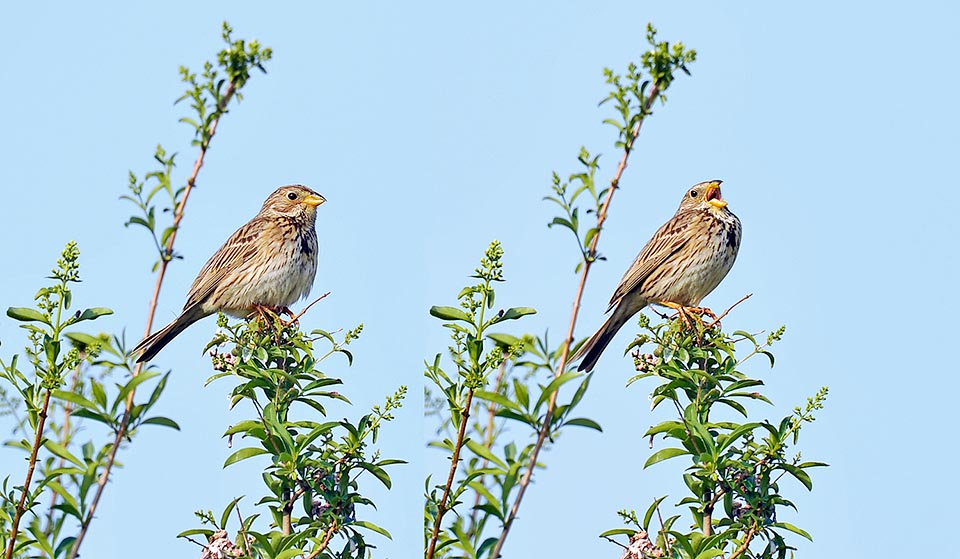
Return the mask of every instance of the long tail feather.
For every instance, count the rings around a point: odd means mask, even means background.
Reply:
[[[188,309],[179,316],[172,322],[160,330],[152,334],[140,342],[132,351],[133,355],[141,351],[143,353],[137,358],[137,363],[149,361],[161,350],[180,333],[195,322],[206,315],[201,314],[199,317],[194,309]]]
[[[579,371],[592,371],[601,355],[620,329],[633,314],[622,311],[622,306],[618,306],[605,322],[581,347],[573,357],[571,363],[583,358],[578,368]]]

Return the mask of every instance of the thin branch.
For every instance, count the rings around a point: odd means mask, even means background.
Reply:
[[[467,398],[464,407],[453,454],[451,458],[451,466],[441,499],[438,505],[437,514],[425,558],[432,559],[434,555],[443,516],[447,511],[446,504],[450,494],[456,472],[458,467],[460,452],[464,443],[465,433],[469,419],[474,393],[472,388],[468,390]],[[497,557],[493,555],[490,557]]]
[[[740,546],[728,559],[735,559],[740,556],[744,554],[748,548],[752,540],[756,533],[756,527],[750,527],[747,532],[744,539]]]
[[[492,446],[494,437],[494,429],[495,415],[497,408],[496,404],[490,400],[487,406],[487,424],[485,428],[485,433],[483,446],[489,450]],[[508,360],[509,352],[504,350],[504,359],[500,366],[496,379],[494,392],[499,394],[505,375],[505,371]],[[476,492],[474,506],[471,515],[471,525],[476,525],[481,496],[480,492]],[[484,469],[489,465],[489,460],[484,458],[479,469]],[[476,478],[479,483],[483,484],[483,476]]]
[[[181,220],[184,215],[185,205],[194,186],[210,142],[215,134],[220,117],[225,113],[227,105],[235,92],[235,84],[230,82],[218,106],[219,115],[211,122],[206,144],[202,146],[189,177],[181,199],[175,211],[171,234],[168,238],[149,307],[144,337],[150,335],[161,289]],[[98,483],[97,490],[91,503],[87,510],[79,532],[66,559],[75,559],[91,523],[115,462],[118,449],[127,435],[136,390],[134,389],[127,395],[125,410],[115,436],[113,444]],[[132,373],[135,378],[142,371],[143,363],[137,363]]]
[[[644,120],[660,91],[658,83],[654,83],[642,107],[641,114],[632,133],[632,137],[625,141],[624,152],[604,201],[597,215],[597,232],[591,240],[589,251],[590,258],[586,258],[575,297],[567,334],[563,341],[560,362],[554,374],[559,377],[564,372],[568,363],[570,346],[573,340],[574,331],[585,286],[601,233],[614,192],[619,188],[619,183],[627,166],[629,156]],[[556,391],[550,397],[545,417],[529,460],[528,465],[520,482],[518,492],[497,542],[489,556],[494,559],[499,557],[504,544],[536,467],[538,457],[544,443],[550,432],[558,395]]]
[[[301,312],[292,317],[288,323],[288,325],[296,323],[311,307],[331,294],[327,292],[322,295],[314,300],[303,308]]]
[[[20,522],[26,510],[26,502],[30,489],[33,474],[35,470],[38,454],[51,397],[51,390],[47,389],[45,393],[43,404],[39,412],[34,441],[28,463],[28,468],[20,499],[16,507],[12,523],[9,542],[5,553],[6,559],[12,559]]]
[[[240,524],[238,531],[241,539],[242,544],[240,547],[242,553],[249,555],[247,536],[244,524],[244,520],[240,512],[238,503],[235,509],[239,520]]]
[[[313,559],[316,557],[327,548],[331,539],[337,528],[336,523],[333,523],[327,530],[324,535],[324,538],[319,546],[318,546],[308,555],[303,557],[305,559]]]
[[[70,422],[73,406],[72,402],[66,401],[64,405],[64,418],[61,430],[62,445],[66,448],[69,444],[72,437],[70,431]],[[71,381],[70,392],[75,394],[81,374],[81,366],[86,356],[86,352],[81,351],[76,368],[75,367]],[[47,515],[47,530],[52,533],[54,521],[54,508],[57,503],[59,494],[52,491],[51,501]],[[58,468],[64,467],[67,459],[60,457],[58,461]]]
[[[715,492],[704,508],[703,529],[704,536],[708,536],[712,535],[712,514],[717,503],[727,492],[721,488]]]
[[[712,322],[711,326],[714,325],[719,324],[720,320],[728,314],[737,306],[752,296],[752,293],[749,293],[741,298],[735,303],[728,308]]]

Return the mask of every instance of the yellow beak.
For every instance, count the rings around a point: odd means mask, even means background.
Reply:
[[[303,201],[304,204],[315,207],[323,204],[326,200],[324,197],[318,194],[316,195],[311,194],[306,196]]]
[[[706,202],[717,208],[723,208],[727,206],[727,202],[722,199],[719,186],[720,182],[712,182],[707,187],[706,198]]]

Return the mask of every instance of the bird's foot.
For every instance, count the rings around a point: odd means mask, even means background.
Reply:
[[[671,302],[659,302],[659,304],[676,310],[676,315],[681,321],[685,330],[696,332],[698,340],[702,338],[702,330],[711,329],[720,325],[720,321],[716,314],[710,309],[705,307],[686,306]],[[705,323],[703,319],[705,315],[713,320],[709,323]],[[695,328],[694,321],[702,328]]]
[[[284,306],[279,312],[286,315],[291,318],[283,323],[284,327],[299,326],[299,318],[304,313],[297,314],[292,311],[289,307]]]
[[[664,306],[674,309],[677,313],[676,315],[681,321],[685,329],[692,330],[693,326],[691,319],[691,315],[698,320],[700,320],[699,313],[693,312],[700,309],[696,307],[688,307],[675,303],[667,301],[658,303]]]
[[[712,329],[720,326],[720,320],[717,316],[711,309],[704,307],[687,307],[686,311],[691,314],[697,315],[698,317],[707,329]],[[702,322],[702,317],[704,316],[709,317],[712,321],[708,324]]]
[[[283,322],[279,315],[285,312],[284,309],[289,313],[289,309],[284,308],[275,308],[265,305],[254,305],[251,317],[257,318],[259,322],[269,325],[274,324],[278,322],[283,323]]]

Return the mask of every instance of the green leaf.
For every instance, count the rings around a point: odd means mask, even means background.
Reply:
[[[499,345],[507,347],[511,347],[518,344],[522,341],[521,339],[511,335],[502,333],[492,333],[487,335],[487,337],[495,342]]]
[[[538,410],[551,396],[555,392],[564,384],[569,381],[579,377],[584,376],[584,374],[576,371],[569,371],[554,378],[543,390],[534,408]]]
[[[443,306],[432,306],[429,311],[432,316],[444,320],[458,320],[470,323],[472,322],[468,314],[464,311],[455,307]]]
[[[636,533],[636,529],[624,528],[619,528],[615,529],[611,529],[599,534],[599,537],[608,537],[620,535],[632,536]]]
[[[50,440],[46,440],[42,445],[46,448],[53,454],[70,462],[82,468],[86,467],[85,463],[68,451],[67,448]]]
[[[368,471],[372,474],[388,489],[390,489],[392,485],[390,478],[386,471],[378,466],[367,462],[362,462],[357,465],[363,469]]]
[[[665,495],[660,497],[653,502],[646,512],[644,517],[642,526],[645,531],[650,531],[650,526],[653,515],[657,510],[660,504],[667,496]]]
[[[117,398],[117,402],[125,400],[128,394],[145,381],[162,374],[156,371],[143,371],[138,376],[131,378],[129,382],[121,388],[118,394]]]
[[[304,554],[304,550],[297,548],[291,548],[283,551],[274,557],[277,559],[290,559]]]
[[[65,332],[64,336],[79,345],[86,346],[99,345],[103,343],[103,341],[96,337],[82,332]]]
[[[147,419],[142,422],[141,425],[146,425],[150,424],[164,426],[172,428],[179,431],[180,429],[179,425],[173,420],[166,417],[160,416],[156,416]]]
[[[504,469],[508,468],[506,464],[489,449],[485,446],[472,440],[467,439],[466,445],[473,453],[499,466]]]
[[[529,307],[515,307],[507,310],[501,315],[498,317],[497,322],[517,319],[527,315],[536,314],[536,310]]]
[[[570,425],[586,427],[597,431],[602,433],[602,427],[596,422],[590,419],[586,418],[575,418],[565,422],[564,425]]]
[[[224,510],[221,516],[221,522],[218,527],[222,529],[226,527],[230,517],[230,515],[236,506],[238,502],[242,497],[238,497],[231,501]]]
[[[268,453],[268,451],[262,448],[252,447],[246,447],[238,450],[229,456],[224,463],[224,468],[230,465],[251,457]]]
[[[690,454],[687,450],[679,448],[665,448],[651,455],[644,464],[644,469],[659,462],[675,457],[683,455]]]
[[[724,438],[722,443],[718,447],[718,452],[721,452],[734,443],[745,434],[750,433],[759,426],[759,423],[749,423],[736,426],[729,434],[723,435]]]
[[[572,223],[566,219],[561,217],[554,217],[552,221],[548,223],[548,227],[551,227],[555,225],[560,225],[567,228],[576,233],[576,229]]]
[[[73,322],[78,322],[86,320],[93,320],[101,316],[113,314],[113,312],[111,309],[102,307],[97,307],[95,308],[85,309]]]
[[[813,540],[810,534],[803,530],[789,523],[783,522],[775,522],[770,526],[775,527],[782,528],[797,534],[807,539],[812,542]]]
[[[812,480],[809,475],[799,467],[791,464],[783,463],[774,467],[774,469],[782,469],[789,473],[804,485],[808,490],[812,490],[813,486]]]
[[[504,408],[512,409],[519,412],[522,410],[517,404],[507,397],[499,393],[478,390],[474,392],[474,397],[483,400],[496,404]]]
[[[388,531],[376,525],[366,521],[356,520],[351,523],[352,526],[359,526],[380,534],[388,538],[388,539],[392,539],[392,537]]]
[[[51,394],[54,398],[72,403],[87,409],[96,410],[97,408],[96,404],[80,394],[59,390],[54,390]]]
[[[50,323],[46,317],[40,312],[34,309],[18,307],[9,307],[6,312],[7,316],[14,319],[22,322],[33,321],[41,322],[50,325]]]

